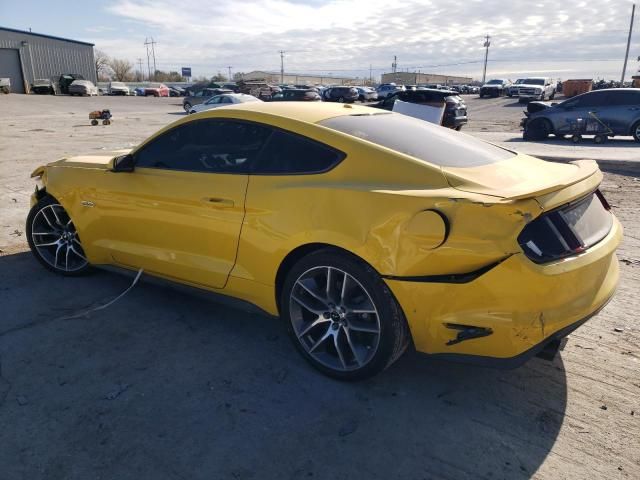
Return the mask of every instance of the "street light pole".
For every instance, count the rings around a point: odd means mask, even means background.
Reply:
[[[490,36],[487,34],[485,38],[484,46],[485,48],[485,55],[483,73],[482,79],[482,83],[484,84],[486,80],[486,73],[488,58],[488,52],[490,44]]]
[[[625,77],[628,58],[632,33],[634,19],[635,7],[635,2],[632,7],[631,19],[630,24],[626,49],[625,57],[623,67],[621,81],[621,86],[625,85],[624,84],[624,77]]]

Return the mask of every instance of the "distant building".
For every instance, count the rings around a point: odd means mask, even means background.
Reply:
[[[63,73],[81,74],[88,80],[97,82],[94,60],[93,44],[59,37],[0,27],[0,77],[9,77],[11,81],[11,90],[15,93],[28,93],[31,84],[36,79],[45,78],[56,80]]]
[[[305,84],[314,85],[319,84],[324,85],[333,84],[346,85],[355,83],[355,78],[333,76],[329,75],[317,75],[290,73],[284,73],[281,80],[281,72],[253,71],[243,75],[243,81],[263,80],[272,84]]]
[[[397,72],[393,73],[385,73],[381,75],[381,83],[390,83],[414,85],[423,84],[460,85],[472,83],[473,79],[470,77],[427,73],[405,72]]]

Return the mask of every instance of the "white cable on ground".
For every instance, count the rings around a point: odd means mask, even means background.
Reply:
[[[64,320],[80,318],[85,316],[90,313],[102,310],[112,305],[126,295],[137,283],[143,271],[142,267],[138,272],[130,286],[126,289],[119,295],[110,301],[105,304],[68,316],[60,317],[59,320]]]

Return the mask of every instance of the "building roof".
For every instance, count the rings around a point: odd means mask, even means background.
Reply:
[[[343,77],[332,75],[318,74],[302,73],[288,72],[284,72],[284,76],[310,77],[315,78],[322,78],[341,79],[348,80],[352,77]],[[276,71],[271,71],[255,70],[257,71],[252,71],[245,74],[245,75],[256,74],[262,74],[275,75],[280,76],[282,72]]]
[[[66,38],[49,35],[45,34],[36,33],[28,31],[21,30],[4,27],[0,26],[0,31],[6,31],[16,33],[46,38],[51,39],[65,41],[94,47],[94,44],[92,43],[85,42]]]

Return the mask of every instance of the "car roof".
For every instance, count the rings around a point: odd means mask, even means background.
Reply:
[[[219,116],[221,111],[230,110],[239,110],[248,111],[286,118],[306,123],[317,123],[330,118],[347,115],[358,115],[381,114],[381,110],[369,107],[356,105],[325,102],[250,102],[248,103],[236,104],[202,112],[197,115],[209,116]]]

